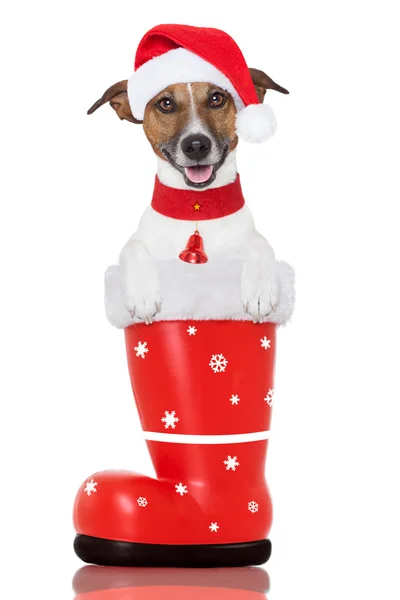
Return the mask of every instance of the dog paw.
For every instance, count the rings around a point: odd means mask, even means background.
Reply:
[[[156,266],[153,261],[137,259],[131,261],[122,268],[122,283],[124,302],[125,307],[132,319],[136,318],[141,320],[148,324],[151,324],[155,315],[161,310],[162,299],[161,294],[161,288]]]
[[[271,313],[276,311],[280,298],[280,289],[279,280],[275,272],[274,266],[264,261],[251,260],[246,262],[243,267],[241,283],[241,297],[244,311],[252,317],[254,323],[263,322]]]

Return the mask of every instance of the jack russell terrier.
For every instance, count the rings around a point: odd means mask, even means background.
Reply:
[[[294,301],[294,277],[292,268],[288,264],[276,261],[273,250],[265,238],[256,230],[251,212],[243,199],[236,163],[236,152],[239,136],[251,141],[261,141],[273,134],[276,126],[271,109],[262,104],[267,89],[287,94],[287,90],[277,84],[264,72],[254,68],[243,70],[241,59],[230,56],[212,56],[212,49],[201,48],[194,53],[184,41],[176,39],[172,25],[155,27],[153,37],[166,29],[173,44],[154,56],[146,51],[146,39],[142,40],[135,60],[142,54],[139,65],[131,79],[118,82],[106,90],[102,97],[88,110],[90,115],[108,101],[121,120],[141,124],[156,156],[157,174],[152,202],[143,215],[137,230],[122,249],[118,263],[106,271],[106,312],[109,320],[115,327],[124,328],[134,323],[176,319],[227,319],[269,321],[282,324],[291,317]],[[209,261],[205,264],[194,266],[179,260],[179,254],[194,229],[199,229]],[[258,123],[256,118],[260,107],[269,118],[269,124]],[[246,131],[241,114],[247,111],[252,133]]]

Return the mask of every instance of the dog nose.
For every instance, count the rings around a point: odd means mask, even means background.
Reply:
[[[207,156],[211,149],[211,140],[206,135],[200,134],[195,134],[187,137],[182,140],[181,146],[182,150],[187,157],[193,160],[201,160]]]

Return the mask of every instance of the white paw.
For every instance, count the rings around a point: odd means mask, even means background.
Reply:
[[[161,309],[162,300],[160,282],[155,263],[151,260],[134,259],[127,262],[122,268],[122,286],[124,302],[125,307],[132,319],[137,318],[148,324],[152,323],[154,317]]]
[[[250,315],[255,323],[264,321],[271,313],[276,311],[280,298],[280,286],[274,265],[269,264],[265,261],[255,260],[249,260],[244,265],[242,273],[241,286],[241,297],[244,311]]]

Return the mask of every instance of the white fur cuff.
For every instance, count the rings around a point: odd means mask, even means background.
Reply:
[[[252,320],[252,317],[244,312],[241,302],[240,291],[240,277],[244,262],[231,260],[219,265],[217,260],[198,267],[176,260],[174,261],[156,261],[161,282],[162,300],[161,312],[154,316],[154,321],[173,320]],[[125,307],[122,286],[122,273],[120,265],[113,265],[107,269],[105,276],[105,305],[106,315],[111,324],[120,329],[128,327],[139,320],[133,320]],[[295,294],[294,269],[288,264],[277,260],[275,267],[280,286],[280,301],[276,311],[270,314],[265,320],[281,325],[289,321],[294,310]]]
[[[195,54],[183,48],[177,48],[150,60],[136,70],[128,81],[128,97],[133,116],[137,119],[143,120],[145,109],[148,102],[169,85],[181,83],[206,82],[214,84],[229,92],[232,96],[238,110],[242,109],[244,105],[237,91],[227,77],[214,66]]]

